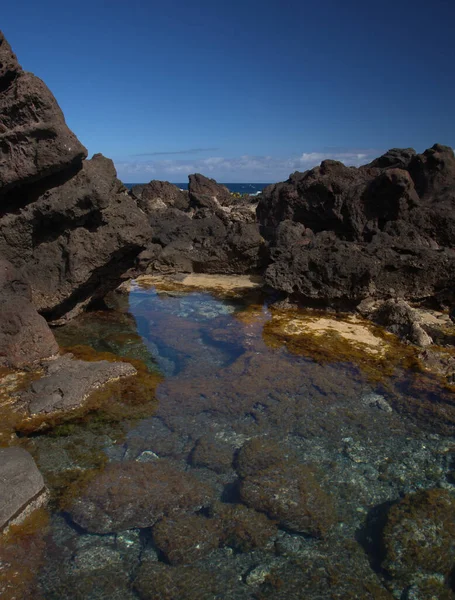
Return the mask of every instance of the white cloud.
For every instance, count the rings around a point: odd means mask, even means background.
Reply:
[[[306,152],[294,157],[282,158],[267,156],[255,156],[245,155],[230,158],[215,156],[202,159],[185,160],[121,161],[116,162],[119,177],[126,182],[140,181],[144,182],[153,178],[160,179],[168,179],[175,182],[183,182],[190,173],[200,172],[225,182],[273,182],[287,179],[290,173],[299,170],[306,170],[318,165],[324,160],[329,159],[338,160],[348,165],[358,166],[370,161],[377,153],[372,151],[352,152]]]

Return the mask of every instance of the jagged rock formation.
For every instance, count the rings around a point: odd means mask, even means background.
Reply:
[[[189,175],[189,193],[183,192],[176,187],[166,182],[153,181],[139,189],[135,187],[132,192],[138,199],[138,203],[148,214],[152,228],[151,245],[138,257],[141,269],[149,273],[199,272],[223,274],[240,274],[257,272],[262,266],[264,245],[255,219],[254,206],[246,200],[232,198],[227,188],[201,175]]]
[[[43,82],[33,75],[22,70],[4,37],[0,34],[0,162],[0,253],[22,272],[31,285],[34,304],[43,315],[52,320],[67,318],[77,313],[92,300],[101,297],[121,281],[122,274],[132,266],[137,255],[145,248],[150,237],[150,229],[144,214],[118,179],[112,162],[99,154],[85,162],[87,152],[67,126],[57,102]]]
[[[23,71],[8,43],[0,31],[0,194],[15,186],[39,179],[78,163],[87,156],[87,151],[66,125],[63,114],[51,92],[43,82],[31,73]]]
[[[264,276],[271,287],[301,299],[315,299],[333,303],[357,303],[367,297],[383,298],[398,297],[415,301],[436,296],[445,301],[454,295],[453,276],[455,269],[455,158],[452,149],[438,144],[420,155],[409,149],[393,149],[371,163],[360,168],[348,167],[336,161],[325,161],[318,167],[303,173],[296,172],[285,182],[272,185],[264,190],[257,211],[262,233],[270,245],[270,264]]]

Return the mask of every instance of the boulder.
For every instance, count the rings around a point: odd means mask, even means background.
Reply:
[[[34,510],[43,505],[47,498],[47,493],[42,476],[37,467],[31,455],[24,449],[17,447],[0,448],[0,531],[4,531],[10,524],[18,524]]]
[[[266,514],[271,519],[278,521],[282,527],[293,531],[310,535],[316,537],[325,537],[336,521],[336,515],[331,498],[322,490],[314,475],[313,469],[309,466],[296,463],[283,461],[282,463],[267,468],[243,479],[240,485],[240,498],[248,506]]]
[[[151,527],[159,520],[165,517],[171,518],[193,513],[210,504],[214,492],[188,473],[178,470],[165,458],[152,463],[130,462],[109,464],[104,471],[91,481],[80,497],[75,499],[68,510],[73,521],[88,531],[101,534],[136,528]]]
[[[43,317],[39,315],[31,301],[31,291],[29,286],[15,268],[6,260],[0,258],[0,366],[15,368],[22,368],[42,359],[50,357],[58,353],[58,346],[53,334]]]
[[[112,161],[99,154],[83,163],[77,173],[72,173],[63,182],[60,177],[51,189],[47,187],[49,181],[21,188],[21,196],[25,203],[23,207],[0,217],[0,252],[19,268],[31,285],[34,304],[43,315],[52,320],[75,315],[94,299],[102,297],[121,282],[123,273],[133,265],[137,254],[146,247],[151,231],[146,218],[118,179]]]
[[[33,382],[27,390],[20,394],[20,399],[30,417],[50,414],[62,411],[68,411],[83,406],[90,394],[110,381],[114,381],[122,377],[136,375],[136,369],[130,364],[123,362],[109,362],[104,360],[92,362],[73,359],[72,355],[65,355],[44,364],[44,376]]]
[[[418,582],[425,576],[432,576],[444,581],[449,575],[455,563],[455,499],[446,489],[436,489],[423,490],[405,496],[389,510],[382,536],[382,542],[385,552],[383,567],[389,575],[401,585],[401,589],[411,584]]]
[[[31,73],[23,71],[5,38],[0,31],[0,196],[13,187],[36,180],[66,169],[71,165],[79,163],[86,157],[87,151],[67,126],[62,112],[54,97],[45,84]]]

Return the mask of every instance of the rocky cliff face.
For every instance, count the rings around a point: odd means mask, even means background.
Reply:
[[[66,319],[77,313],[92,300],[102,296],[121,281],[122,274],[133,265],[136,257],[146,246],[151,233],[146,217],[118,179],[112,162],[99,154],[86,161],[86,150],[67,126],[56,100],[43,82],[32,74],[23,71],[5,38],[0,33],[0,254],[19,269],[31,286],[33,303],[48,320]]]
[[[266,270],[266,281],[271,287],[302,299],[315,299],[333,303],[356,303],[369,296],[379,298],[398,297],[414,300],[435,297],[448,300],[454,295],[453,278],[455,271],[455,159],[452,148],[436,145],[419,155],[411,149],[394,149],[362,168],[347,167],[337,161],[325,161],[318,167],[303,173],[295,173],[285,182],[272,185],[264,190],[257,212],[262,232],[269,242],[271,263]]]

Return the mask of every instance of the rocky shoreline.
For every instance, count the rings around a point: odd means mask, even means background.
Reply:
[[[453,392],[455,383],[455,328],[451,311],[455,301],[455,157],[452,149],[437,144],[420,155],[411,149],[392,149],[368,165],[357,168],[326,160],[320,166],[265,188],[259,197],[235,197],[227,188],[200,174],[190,175],[188,193],[167,182],[154,181],[128,190],[118,179],[112,161],[99,154],[87,160],[87,151],[68,128],[55,98],[40,79],[22,69],[4,36],[0,32],[0,409],[2,413],[0,495],[0,529],[5,532],[45,503],[48,496],[44,482],[30,454],[16,446],[20,432],[38,432],[96,401],[108,401],[116,385],[153,388],[157,380],[147,381],[141,365],[109,356],[95,358],[61,351],[50,326],[64,324],[91,307],[108,307],[134,278],[166,290],[208,289],[222,296],[250,293],[256,289],[268,295],[270,309],[283,312],[301,307],[315,309],[315,315],[292,323],[283,316],[281,329],[267,334],[293,340],[300,335],[331,335],[331,341],[342,338],[360,351],[368,346],[368,328],[360,317],[389,331],[413,349],[422,366],[437,374],[440,383]],[[278,470],[266,483],[243,474],[241,493],[245,504],[270,515],[284,527],[318,537],[333,523],[316,523],[305,515],[282,515],[282,507],[270,506],[262,495],[273,496],[281,481]],[[181,505],[152,507],[153,519],[133,521],[131,527],[148,527],[161,522],[162,548],[172,565],[181,559],[168,542],[175,534],[174,526],[161,518],[173,516],[179,524]],[[160,495],[160,466],[138,466],[134,486],[150,474],[158,480],[151,494]],[[198,501],[190,487],[185,501],[194,513],[210,504],[205,490],[200,485]],[[111,532],[110,524],[100,529],[96,512],[89,527],[73,502],[74,522],[102,533]],[[91,486],[110,486],[112,482],[108,472]],[[286,464],[292,480],[301,477],[292,461]],[[433,498],[421,496],[419,508],[424,514]],[[297,485],[317,486],[310,475]],[[453,501],[444,496],[440,501],[453,512]],[[327,514],[331,512],[330,502],[321,494]],[[211,536],[219,540],[218,532],[207,532],[209,549]],[[194,516],[194,528],[201,528],[200,518]],[[396,523],[390,525],[387,535],[393,536]],[[138,586],[147,587],[146,573]],[[402,518],[398,504],[396,522]]]

